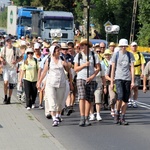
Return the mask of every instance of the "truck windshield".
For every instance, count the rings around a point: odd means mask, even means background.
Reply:
[[[72,30],[73,28],[73,21],[71,20],[46,20],[48,19],[44,20],[44,28],[47,29],[61,29]]]
[[[26,26],[31,27],[31,18],[29,17],[21,17],[20,24],[22,26]]]

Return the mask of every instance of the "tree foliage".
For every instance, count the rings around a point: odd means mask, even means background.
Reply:
[[[150,2],[146,0],[139,0],[139,14],[138,16],[139,22],[141,26],[141,28],[139,30],[138,37],[138,41],[141,46],[150,46]]]
[[[105,36],[104,23],[109,20],[114,26],[115,24],[120,26],[119,38],[125,38],[129,39],[131,27],[132,16],[133,8],[133,4],[134,0],[91,0],[90,2],[92,6],[91,6],[90,11],[91,21],[90,23],[94,24],[96,29],[101,33],[101,38],[105,39]],[[75,18],[75,22],[81,25],[83,24],[83,20],[85,20],[85,12],[83,7],[81,7],[83,4],[86,5],[87,0],[13,0],[14,4],[14,5],[21,6],[35,6],[39,7],[39,6],[44,8],[44,10],[52,10],[69,11],[73,12]],[[136,40],[141,44],[139,45],[148,46],[150,45],[150,5],[149,0],[138,0],[138,6],[136,23],[135,28],[135,40]],[[4,22],[7,22],[2,18],[6,18],[6,11],[5,13],[1,13],[1,27]],[[94,5],[96,6],[94,8],[93,5]],[[113,34],[112,37],[113,39]]]
[[[6,21],[7,15],[7,9],[6,7],[4,11],[0,13],[0,27],[4,27],[4,29],[7,25],[7,19]]]

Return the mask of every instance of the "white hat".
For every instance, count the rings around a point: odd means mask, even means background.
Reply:
[[[126,39],[120,39],[119,42],[119,46],[128,46],[128,40]]]
[[[34,45],[34,49],[39,49],[40,48],[40,44],[39,43],[35,43]]]
[[[95,47],[99,47],[99,43],[97,43],[93,46]]]
[[[35,53],[34,52],[32,48],[27,48],[25,52],[26,53],[31,52]]]
[[[41,39],[41,37],[38,37],[38,39]]]
[[[21,36],[21,39],[25,39],[25,37],[23,36]]]
[[[21,40],[20,45],[26,45],[26,41],[22,41]]]
[[[137,46],[137,43],[136,42],[132,42],[131,45],[132,46]]]
[[[58,40],[54,40],[53,39],[52,44],[57,43],[58,43]]]
[[[52,56],[56,47],[61,47],[58,45],[52,45],[49,49],[49,50],[51,54]]]

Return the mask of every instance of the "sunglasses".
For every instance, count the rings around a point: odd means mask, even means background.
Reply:
[[[33,55],[33,52],[29,52],[26,54],[30,54]]]
[[[101,51],[96,51],[97,53],[101,53]]]
[[[46,52],[49,52],[49,49],[46,49]]]
[[[104,47],[99,47],[102,48],[106,48]]]
[[[62,49],[63,51],[67,51],[69,49]]]

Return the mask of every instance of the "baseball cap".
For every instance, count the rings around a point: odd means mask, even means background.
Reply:
[[[132,46],[137,46],[137,43],[136,42],[132,42],[131,45]]]
[[[5,41],[6,40],[7,41],[12,39],[10,37],[6,37]]]
[[[39,43],[35,43],[34,45],[34,49],[39,49],[40,48],[40,44]]]

